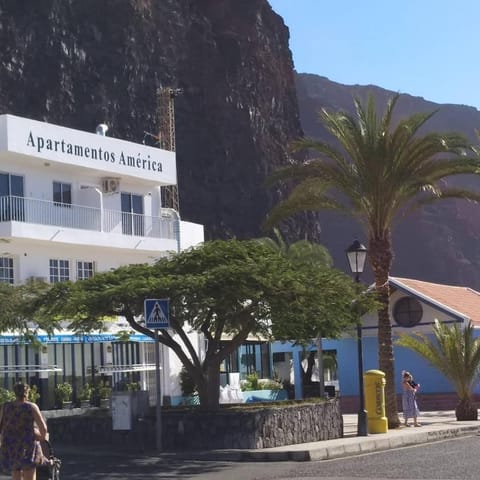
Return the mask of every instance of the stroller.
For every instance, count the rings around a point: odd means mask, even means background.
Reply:
[[[45,459],[44,463],[41,465],[37,465],[36,472],[36,476],[37,480],[60,480],[60,476],[61,460],[54,455],[53,449],[49,441],[42,440],[40,443]]]

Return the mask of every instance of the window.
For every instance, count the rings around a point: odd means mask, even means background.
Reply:
[[[122,233],[128,235],[144,236],[144,215],[143,198],[142,196],[129,193],[121,193],[122,226]]]
[[[83,280],[94,276],[94,262],[84,261],[77,261],[77,280]]]
[[[70,275],[69,272],[70,268],[69,267],[69,260],[50,259],[50,282],[53,283],[69,280]]]
[[[70,206],[72,202],[71,201],[71,184],[64,183],[58,182],[53,182],[53,200],[56,206]]]
[[[7,257],[0,257],[0,282],[9,283],[13,285],[14,281],[13,258]]]
[[[0,221],[24,221],[24,186],[23,188],[24,181],[23,176],[2,173],[0,176]]]
[[[393,317],[397,324],[403,327],[411,327],[415,326],[420,323],[423,314],[423,310],[421,305],[419,301],[412,297],[402,297],[395,303],[393,313]]]

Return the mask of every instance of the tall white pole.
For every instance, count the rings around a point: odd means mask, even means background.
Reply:
[[[160,349],[159,334],[158,329],[155,329],[155,355],[156,377],[156,446],[157,452],[162,452],[162,436],[161,413],[161,390],[160,367]]]

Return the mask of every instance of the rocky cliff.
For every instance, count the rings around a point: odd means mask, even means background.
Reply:
[[[289,141],[302,135],[302,126],[308,135],[324,136],[315,117],[320,106],[352,110],[352,94],[363,95],[367,87],[347,87],[314,75],[295,75],[288,45],[289,30],[264,0],[0,0],[0,113],[9,113],[91,131],[102,121],[109,125],[109,135],[137,142],[152,138],[144,132],[156,134],[159,127],[156,92],[160,85],[183,88],[183,94],[176,98],[176,138],[181,218],[206,225],[206,238],[234,236],[244,238],[263,235],[261,226],[266,214],[282,192],[264,186],[268,174],[286,161],[286,147]],[[395,232],[394,246],[397,254],[392,273],[429,280],[468,285],[480,289],[480,230],[477,206],[459,202],[447,202],[419,213],[400,224]],[[361,235],[359,228],[350,220],[323,213],[318,216],[302,215],[284,225],[287,238],[308,238],[325,244],[332,251],[337,267],[347,269],[343,251],[353,238]],[[399,114],[441,107],[430,126],[437,129],[461,129],[473,137],[474,128],[480,126],[480,113],[473,108],[450,105],[440,106],[406,95],[400,101]],[[369,87],[384,101],[392,93],[376,87]]]
[[[158,130],[156,90],[161,86],[181,87],[184,93],[176,98],[176,136],[180,209],[182,218],[204,224],[208,238],[235,236],[241,238],[261,235],[260,224],[279,193],[265,188],[265,176],[285,160],[285,145],[301,133],[291,54],[288,47],[288,31],[281,18],[274,13],[266,0],[41,0],[0,0],[0,113],[10,113],[90,131],[100,122],[108,123],[110,136],[141,142],[147,132],[155,134]],[[288,223],[296,233],[302,232],[306,223]]]
[[[393,246],[395,251],[395,258],[392,271],[393,275],[464,286],[480,289],[480,205],[460,200],[439,202],[401,220],[394,228]],[[371,92],[383,108],[386,102],[395,93],[375,86],[349,86],[338,84],[318,75],[298,74],[296,78],[302,125],[306,135],[327,140],[330,139],[318,120],[318,112],[323,108],[354,113],[353,97],[365,98]],[[429,130],[442,131],[458,131],[468,136],[472,142],[477,141],[475,130],[480,127],[480,112],[472,107],[457,105],[441,105],[408,95],[401,95],[396,112],[397,118],[417,112],[438,111],[427,124]],[[354,238],[366,239],[359,226],[349,218],[325,212],[318,214],[321,231],[321,242],[329,248],[338,267],[347,269],[344,251]],[[480,178],[464,177],[455,179],[455,183],[480,190]]]

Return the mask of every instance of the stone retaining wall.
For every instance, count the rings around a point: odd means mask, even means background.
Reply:
[[[162,414],[162,450],[177,451],[183,450],[238,449],[256,449],[338,438],[343,437],[343,421],[338,400],[334,399],[323,403],[265,406],[252,407],[248,409],[223,409],[214,413],[201,412],[197,410],[165,410]],[[147,417],[134,423],[131,431],[112,431],[112,420],[108,412],[99,410],[78,415],[55,417],[50,415],[47,421],[53,443],[102,445],[111,444],[133,449],[146,450],[155,448],[155,417]]]

